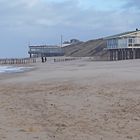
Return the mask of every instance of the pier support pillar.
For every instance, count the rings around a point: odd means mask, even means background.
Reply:
[[[110,50],[110,59],[112,62],[113,58],[113,52],[114,51]]]
[[[136,59],[136,53],[135,49],[131,50],[133,51],[133,59]]]
[[[32,58],[32,54],[30,52],[30,58]]]

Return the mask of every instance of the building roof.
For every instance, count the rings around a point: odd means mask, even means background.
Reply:
[[[103,39],[111,39],[123,37],[131,35],[135,33],[136,33],[140,32],[140,30],[134,30],[136,31],[131,31],[125,32],[118,34],[106,37]]]
[[[39,49],[46,48],[60,48],[60,46],[52,45],[33,45],[35,46],[31,45],[33,46],[29,46],[29,48],[41,48]]]

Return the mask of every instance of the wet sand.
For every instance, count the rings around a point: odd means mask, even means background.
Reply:
[[[44,64],[38,63],[34,65],[34,70],[23,73],[11,74],[7,74],[0,75],[0,140],[127,140],[131,139],[135,140],[139,140],[140,136],[140,64],[140,60],[132,60],[112,62],[96,62],[83,59],[67,62],[56,62],[50,61]]]

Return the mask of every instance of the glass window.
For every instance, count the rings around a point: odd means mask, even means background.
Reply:
[[[133,39],[131,38],[129,38],[129,44],[132,44],[133,43]]]

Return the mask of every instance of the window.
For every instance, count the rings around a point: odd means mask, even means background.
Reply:
[[[133,39],[131,38],[129,38],[129,44],[132,44],[133,43]]]
[[[129,38],[128,41],[128,46],[131,47],[133,46],[134,42],[134,38]]]

